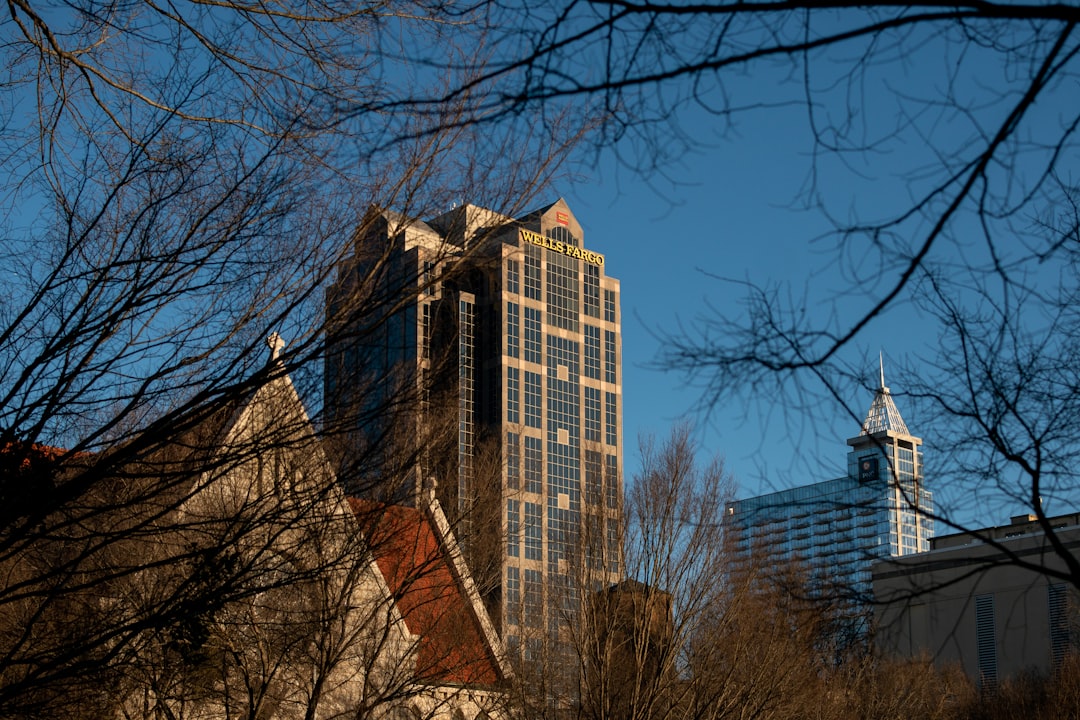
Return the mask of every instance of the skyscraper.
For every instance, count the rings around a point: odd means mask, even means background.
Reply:
[[[416,482],[388,489],[387,497],[400,502],[433,479],[437,495],[453,522],[495,621],[508,643],[533,654],[575,614],[583,592],[620,579],[618,523],[621,511],[622,403],[619,281],[606,275],[606,256],[585,247],[583,229],[562,199],[516,219],[468,204],[425,222],[382,211],[370,213],[356,239],[356,255],[328,296],[332,346],[326,364],[326,401],[330,418],[356,417],[353,444],[379,453],[379,446],[400,447],[379,408],[408,404],[408,412],[399,414],[397,437],[424,439],[415,454]],[[348,308],[370,306],[362,300],[382,294],[395,300],[378,313],[352,316]]]
[[[933,533],[931,492],[924,487],[921,439],[911,434],[896,407],[882,372],[880,384],[859,434],[847,440],[849,449],[846,476],[733,502],[726,509],[726,523],[731,530],[737,553],[766,567],[781,562],[795,562],[805,570],[811,582],[825,584],[852,597],[856,610],[865,610],[862,601],[871,597],[871,563],[877,559],[926,551]]]

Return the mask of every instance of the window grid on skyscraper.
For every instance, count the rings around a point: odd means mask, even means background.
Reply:
[[[597,388],[585,386],[585,440],[588,442],[599,442],[601,438],[601,391]]]
[[[619,478],[618,459],[616,455],[605,455],[605,462],[604,485],[606,500],[606,504],[609,509],[618,509],[619,503]]]
[[[548,322],[556,327],[576,332],[578,328],[580,310],[579,305],[579,261],[571,257],[555,252],[547,252],[547,300]]]
[[[519,433],[507,432],[506,442],[507,442],[506,452],[507,462],[507,485],[509,489],[516,490],[519,488],[520,480],[520,466],[521,462],[520,437]]]
[[[512,625],[518,625],[521,602],[521,595],[520,572],[518,567],[512,565],[507,567],[506,603],[508,623]]]
[[[600,452],[593,450],[585,450],[584,455],[585,477],[585,503],[590,506],[599,506],[601,502],[602,490],[602,456]]]
[[[604,316],[605,322],[615,323],[616,319],[616,293],[612,290],[604,289]]]
[[[587,378],[600,380],[600,328],[586,324],[584,326],[584,365],[585,375]]]
[[[519,358],[520,336],[520,304],[513,302],[507,302],[507,322],[506,355],[515,358]]]
[[[515,294],[520,294],[520,266],[518,260],[507,260],[506,264],[507,282],[507,292]]]
[[[525,436],[525,491],[532,493],[542,493],[542,470],[543,466],[542,447],[542,442],[540,438]]]
[[[579,346],[577,342],[556,336],[547,335],[547,356],[548,360],[547,377],[547,411],[549,440],[557,440],[556,432],[560,429],[566,429],[570,442],[575,443],[580,437],[579,392]]]
[[[605,330],[605,360],[604,364],[605,370],[605,382],[612,383],[616,383],[616,336],[614,331],[609,330]]]
[[[530,245],[525,248],[525,295],[527,299],[541,300],[541,268],[540,261],[542,249],[534,245]]]
[[[578,534],[577,530],[580,520],[579,511],[572,509],[559,507],[558,498],[548,497],[548,571],[552,574],[559,574],[559,560],[569,560],[571,548],[577,547]]]
[[[526,427],[541,428],[541,401],[542,397],[541,378],[540,374],[525,370],[525,423]]]
[[[600,284],[599,267],[592,264],[586,263],[584,268],[583,301],[583,308],[585,315],[596,318],[600,318]]]
[[[474,404],[474,346],[474,304],[463,296],[459,301],[458,339],[459,350],[458,354],[459,413],[458,423],[459,429],[459,462],[458,481],[461,497],[459,501],[463,507],[471,492],[473,462],[475,409]]]
[[[527,362],[542,363],[542,333],[541,329],[542,311],[526,306],[525,311],[525,353],[524,358]]]
[[[510,557],[519,557],[520,525],[521,520],[520,511],[520,501],[513,499],[507,499],[507,555]]]
[[[518,368],[511,366],[507,366],[507,422],[511,424],[518,424],[520,420],[520,378]]]
[[[528,627],[541,627],[543,623],[542,604],[542,575],[540,571],[526,568],[524,572],[525,576],[524,589],[524,624]]]
[[[605,418],[606,444],[616,446],[618,441],[618,421],[617,398],[616,394],[612,392],[605,392]]]
[[[525,560],[542,560],[542,505],[526,501],[525,506]]]

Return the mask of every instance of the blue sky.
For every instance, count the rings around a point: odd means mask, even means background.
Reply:
[[[800,117],[766,123],[748,122],[738,127],[730,139],[685,155],[677,167],[678,187],[654,188],[608,155],[593,178],[570,185],[564,195],[586,230],[586,245],[607,254],[606,271],[621,281],[623,321],[624,425],[627,442],[626,466],[633,473],[636,463],[636,437],[652,433],[662,440],[671,424],[684,416],[696,423],[702,451],[722,454],[745,495],[774,486],[825,479],[838,473],[847,454],[844,440],[859,431],[838,409],[815,418],[793,418],[751,406],[715,408],[706,416],[698,406],[701,395],[678,374],[652,368],[660,343],[655,333],[693,320],[713,307],[737,312],[744,289],[719,277],[758,282],[787,281],[798,292],[812,270],[829,273],[833,257],[830,246],[811,240],[827,227],[819,213],[792,208],[809,169],[808,140]],[[797,459],[798,452],[820,457],[820,462],[808,467]],[[708,118],[692,118],[707,133]],[[868,408],[871,396],[851,400]],[[806,476],[816,466],[820,475]]]
[[[637,470],[636,437],[651,433],[662,439],[673,422],[687,416],[696,424],[701,451],[723,455],[743,496],[835,477],[844,472],[848,439],[860,430],[850,411],[863,415],[873,399],[870,390],[853,388],[847,411],[836,402],[822,401],[808,409],[790,411],[772,398],[750,391],[744,401],[701,412],[699,392],[680,375],[651,368],[660,348],[657,336],[716,308],[737,315],[746,290],[728,279],[786,286],[795,300],[807,296],[805,312],[822,325],[857,306],[830,303],[836,291],[851,287],[854,274],[865,279],[855,290],[870,299],[881,290],[874,259],[863,260],[856,242],[838,255],[834,240],[816,239],[831,227],[820,211],[801,209],[799,199],[813,164],[806,110],[795,105],[734,116],[734,126],[721,128],[715,118],[697,110],[679,115],[680,128],[701,144],[664,168],[665,176],[643,174],[619,165],[610,149],[571,182],[558,187],[584,227],[587,247],[606,254],[606,271],[622,283],[625,465],[629,477]],[[922,88],[929,99],[936,93],[933,67],[949,57],[928,49],[934,63],[909,62],[892,77],[891,92],[860,117],[864,137],[886,138],[872,153],[854,154],[846,165],[832,157],[818,158],[819,182],[827,206],[843,220],[878,218],[908,203],[935,176],[911,174],[921,166],[934,167],[931,144],[961,155],[1009,103],[1002,70],[973,57],[972,87],[992,87],[1006,102],[975,118],[913,101],[904,88]],[[844,353],[842,361],[876,379],[878,351],[884,353],[886,380],[912,433],[924,437],[928,478],[932,481],[934,434],[903,395],[894,369],[903,364],[918,371],[920,361],[938,353],[936,330],[909,302],[901,302],[871,324]],[[969,495],[955,498],[969,518],[984,524],[999,524],[1027,508],[1008,499],[974,505]],[[1026,132],[1038,134],[1076,111],[1073,93],[1056,94],[1040,104]],[[962,219],[959,236],[936,245],[937,261],[952,262],[959,253],[979,253],[979,240],[969,240]],[[900,113],[911,111],[916,132],[891,134]],[[917,220],[902,228],[901,243],[915,240],[926,224]],[[772,102],[779,92],[764,79],[763,99]],[[940,503],[948,503],[950,487],[935,487]],[[882,91],[868,78],[867,98]],[[1051,513],[1073,510],[1057,506]]]

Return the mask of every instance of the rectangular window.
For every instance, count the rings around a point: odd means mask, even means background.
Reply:
[[[422,283],[423,287],[423,294],[427,296],[431,296],[435,294],[435,272],[436,264],[431,261],[423,261]]]
[[[525,307],[525,360],[529,362],[542,363],[542,336],[541,332],[542,312],[536,308]]]
[[[422,322],[421,353],[423,358],[430,358],[432,317],[433,306],[429,301],[422,304]]]
[[[602,488],[602,474],[601,455],[598,451],[586,450],[584,454],[585,470],[585,486],[586,504],[594,506],[599,506],[601,502]]]
[[[599,267],[591,264],[585,264],[583,308],[585,314],[591,317],[600,318],[600,294]]]
[[[516,260],[508,260],[506,265],[507,269],[507,292],[516,294],[520,293],[520,263]]]
[[[604,315],[605,321],[614,323],[616,320],[616,293],[612,290],[604,290]]]
[[[525,560],[540,560],[542,556],[542,525],[541,504],[525,502]]]
[[[520,337],[520,307],[517,303],[511,302],[507,302],[507,328],[506,355],[515,358],[519,357]]]
[[[1068,613],[1068,596],[1065,584],[1055,584],[1047,586],[1048,602],[1048,621],[1050,638],[1052,667],[1056,669],[1061,668],[1072,647]]]
[[[619,473],[617,456],[608,454],[605,458],[605,468],[604,485],[606,500],[606,504],[609,509],[617,509],[619,502]]]
[[[614,331],[605,330],[605,375],[604,380],[609,383],[616,383],[616,340]]]
[[[605,426],[606,444],[614,446],[618,446],[618,424],[617,397],[615,393],[609,392],[605,392]]]
[[[516,625],[520,624],[521,600],[521,590],[519,568],[515,566],[507,566],[506,598],[507,618],[509,624]]]
[[[516,424],[520,423],[520,382],[519,369],[508,365],[507,370],[507,422],[511,424]]]
[[[601,414],[600,389],[585,386],[585,437],[586,441],[590,441],[599,442],[601,438]]]
[[[520,524],[521,520],[520,511],[520,501],[511,499],[507,499],[507,555],[511,557],[518,557],[520,544]]]
[[[541,249],[537,246],[531,245],[527,245],[525,249],[525,294],[526,298],[537,300],[541,300],[541,278],[540,257]]]
[[[518,490],[520,481],[520,466],[521,462],[520,437],[517,433],[507,432],[507,485],[509,489]]]
[[[529,627],[541,627],[543,622],[542,607],[542,575],[538,570],[525,569],[524,596],[524,624]]]
[[[600,380],[600,328],[586,324],[584,336],[585,348],[584,362],[585,372],[585,377]]]
[[[988,690],[997,686],[997,671],[996,634],[994,604],[994,598],[992,594],[975,596],[977,654],[979,675],[978,682],[980,689]]]
[[[541,374],[525,370],[525,423],[527,427],[541,428],[541,394],[542,390],[541,383]]]
[[[607,546],[606,550],[608,571],[612,573],[619,573],[620,544],[619,539],[618,528],[614,522],[607,524]]]
[[[533,437],[525,436],[525,492],[542,493],[542,469],[543,465],[542,448],[542,439]]]
[[[548,322],[557,327],[574,332],[578,332],[580,287],[579,282],[579,261],[569,256],[558,253],[549,253],[547,260],[547,284],[546,288],[547,298]]]

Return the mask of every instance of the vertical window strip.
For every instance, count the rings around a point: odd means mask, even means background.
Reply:
[[[618,509],[619,501],[619,473],[617,455],[605,455],[604,491],[605,489],[606,504],[609,509]]]
[[[579,313],[579,261],[563,254],[549,252],[547,256],[547,277],[546,296],[549,322],[557,327],[575,332],[578,331]]]
[[[519,443],[521,437],[516,433],[508,431],[507,436],[506,454],[507,460],[507,485],[509,489],[519,490],[520,478],[521,452]]]
[[[520,624],[521,601],[521,589],[520,572],[518,566],[507,566],[506,603],[508,624],[515,625]]]
[[[507,332],[506,353],[508,357],[519,358],[520,336],[520,304],[512,302],[507,302]]]
[[[586,324],[584,335],[584,359],[585,377],[598,380],[600,379],[600,328]]]
[[[509,293],[520,294],[520,277],[519,262],[516,260],[508,260],[506,265],[507,271],[507,290]]]
[[[540,504],[525,501],[525,560],[542,560],[542,510]]]
[[[614,331],[609,330],[605,330],[605,382],[616,384],[616,335]]]
[[[618,446],[618,421],[617,398],[616,394],[611,392],[605,392],[605,437],[607,445]]]
[[[601,438],[601,413],[600,390],[596,388],[585,386],[585,440],[592,442],[599,442]]]
[[[511,424],[516,424],[520,423],[520,381],[519,369],[508,365],[507,370],[507,422]]]
[[[540,255],[541,249],[533,245],[527,245],[525,249],[525,294],[526,298],[537,300],[541,300],[541,276]]]
[[[518,557],[520,544],[520,501],[512,499],[507,499],[507,555],[510,557]]]
[[[604,318],[606,322],[614,323],[616,320],[616,293],[612,290],[604,290]]]
[[[586,264],[584,275],[583,310],[585,315],[596,318],[600,318],[600,292],[599,267],[595,265]]]
[[[1048,605],[1048,620],[1052,666],[1055,670],[1061,667],[1071,648],[1071,641],[1067,610],[1067,592],[1065,584],[1052,584],[1047,587]]]
[[[525,307],[525,342],[524,344],[525,352],[524,358],[527,362],[542,363],[542,335],[541,331],[542,317],[542,312],[536,308]]]
[[[975,601],[977,653],[980,689],[987,690],[993,689],[997,684],[997,670],[996,633],[994,609],[994,598],[992,594],[976,596]]]
[[[529,627],[541,627],[543,623],[542,602],[542,575],[538,570],[525,569],[524,596],[524,624]]]
[[[542,493],[542,477],[543,459],[542,442],[540,438],[525,436],[525,492]]]
[[[541,400],[542,396],[541,375],[525,370],[525,386],[524,390],[525,398],[525,423],[526,427],[541,428]]]

